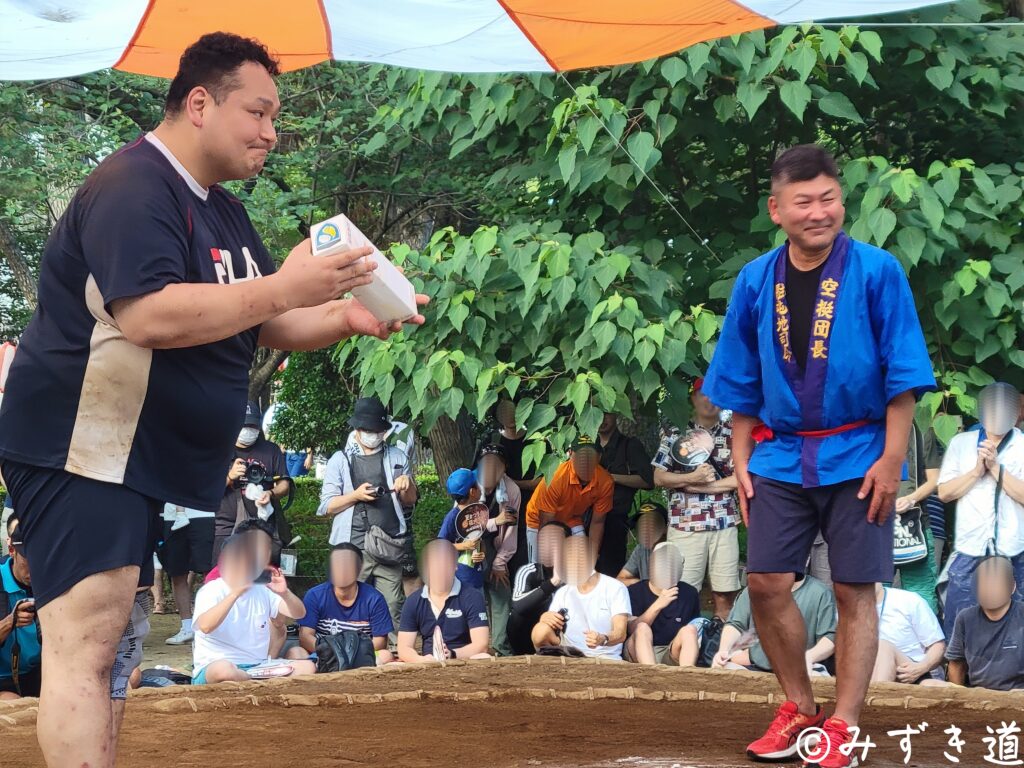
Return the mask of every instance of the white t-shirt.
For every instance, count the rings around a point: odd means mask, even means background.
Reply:
[[[916,593],[902,589],[886,588],[884,592],[884,603],[877,604],[880,610],[879,631],[880,640],[888,641],[899,651],[916,663],[924,659],[927,648],[937,642],[944,641],[944,634],[936,616],[924,599]]]
[[[194,621],[194,668],[196,672],[215,661],[226,660],[236,664],[258,664],[268,659],[271,633],[270,621],[277,617],[282,604],[282,598],[263,585],[253,585],[237,599],[223,622],[210,635],[200,631]],[[193,616],[198,617],[218,604],[232,591],[221,577],[203,586],[196,595]]]
[[[994,509],[996,481],[991,475],[985,474],[957,502],[955,517],[955,547],[957,552],[974,557],[983,556],[994,531]],[[1004,490],[1000,499],[997,549],[1004,555],[1015,556],[1024,551],[1024,507],[1012,499]],[[944,457],[939,478],[940,485],[953,480],[973,470],[977,463],[979,431],[970,431],[953,436]],[[999,461],[1008,473],[1024,481],[1024,435],[1015,428],[1011,440],[999,455]]]
[[[568,612],[568,625],[563,635],[565,642],[581,650],[586,656],[622,659],[622,644],[591,649],[586,646],[585,632],[592,631],[607,635],[611,633],[613,616],[623,614],[629,616],[632,609],[627,588],[617,580],[602,574],[594,588],[586,594],[580,592],[578,588],[565,585],[555,592],[549,610],[555,613],[564,607]]]

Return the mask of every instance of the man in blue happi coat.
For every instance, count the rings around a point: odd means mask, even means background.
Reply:
[[[908,280],[899,262],[886,251],[851,239],[843,230],[845,212],[835,159],[821,147],[807,144],[786,150],[772,165],[769,213],[787,235],[786,243],[747,264],[737,278],[715,356],[703,389],[715,405],[734,411],[733,452],[742,511],[749,528],[748,553],[749,588],[757,633],[787,698],[765,736],[748,746],[748,756],[765,761],[787,760],[798,754],[809,765],[842,768],[858,763],[839,749],[853,737],[877,652],[878,622],[874,584],[893,580],[893,513],[917,396],[936,386]],[[836,644],[837,698],[835,714],[827,719],[814,701],[805,654],[805,627],[791,591],[797,574],[803,574],[812,543],[820,529],[828,543],[839,616]],[[801,734],[812,727],[824,732],[816,747],[801,745]]]

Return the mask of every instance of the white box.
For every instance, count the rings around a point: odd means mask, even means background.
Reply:
[[[372,273],[372,283],[352,289],[352,295],[357,299],[380,321],[386,323],[409,320],[418,313],[414,286],[345,215],[340,214],[313,226],[311,230],[312,253],[316,256],[332,255],[346,248],[370,247],[373,251],[368,258],[376,262],[377,267]]]

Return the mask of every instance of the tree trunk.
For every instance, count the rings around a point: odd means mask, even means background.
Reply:
[[[447,415],[441,415],[429,433],[429,438],[435,465],[442,487],[450,474],[457,468],[470,466],[475,448],[469,416],[463,410],[454,421]]]
[[[21,252],[13,232],[6,221],[0,218],[0,251],[10,268],[16,283],[21,291],[26,305],[30,311],[35,311],[37,304],[37,282],[28,263]]]
[[[279,350],[272,350],[264,348],[258,348],[254,363],[250,372],[249,385],[249,399],[259,402],[261,410],[266,410],[270,403],[270,382],[279,365],[288,357],[288,352]]]

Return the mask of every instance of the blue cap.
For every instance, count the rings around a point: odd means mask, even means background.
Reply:
[[[446,486],[448,494],[453,497],[462,498],[468,496],[473,487],[478,484],[476,472],[472,470],[464,468],[460,468],[452,472],[447,481]]]

